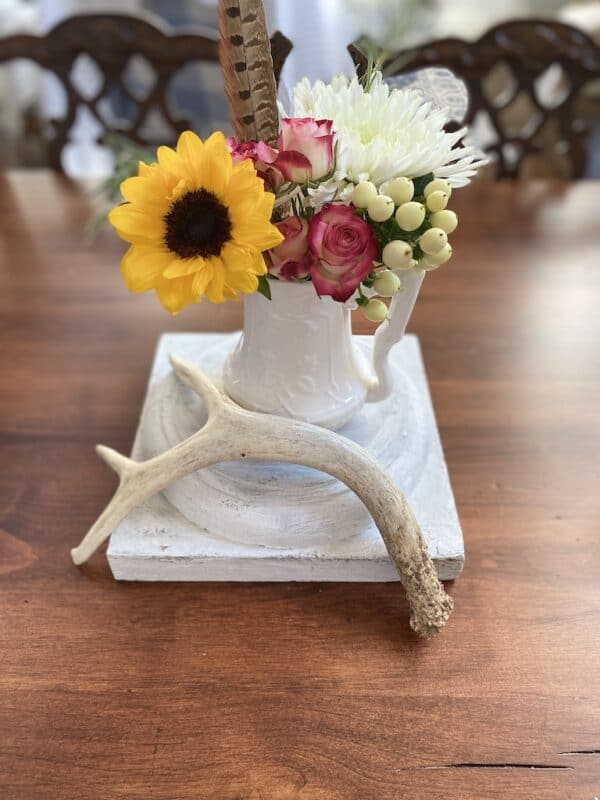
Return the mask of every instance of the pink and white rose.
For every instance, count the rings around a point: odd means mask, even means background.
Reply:
[[[321,179],[332,171],[334,162],[334,134],[332,130],[333,124],[331,120],[317,120],[310,118],[283,118],[281,122],[281,132],[278,139],[279,154],[276,165],[286,180],[300,184]]]
[[[330,295],[335,301],[345,302],[350,298],[360,284],[370,274],[377,251],[377,244],[369,224],[355,213],[354,209],[348,205],[328,203],[313,218],[309,224],[308,239],[309,248],[314,260],[310,268],[310,273],[318,295]]]
[[[281,221],[274,223],[285,238],[281,244],[265,253],[268,268],[270,273],[288,281],[297,280],[308,276],[312,262],[312,257],[308,248],[308,224],[306,220],[296,216],[289,216]]]

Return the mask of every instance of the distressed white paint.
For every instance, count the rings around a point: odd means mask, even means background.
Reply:
[[[115,578],[127,580],[201,580],[272,581],[299,580],[393,581],[399,578],[371,516],[357,497],[339,481],[315,470],[286,464],[235,462],[207,468],[179,480],[129,514],[112,535],[107,555]],[[339,432],[363,446],[387,470],[395,483],[405,492],[418,520],[441,579],[451,579],[460,573],[464,560],[463,542],[416,337],[408,335],[392,350],[393,394],[384,401],[367,405]],[[131,457],[141,461],[167,449],[199,429],[206,417],[193,394],[183,389],[170,374],[167,354],[171,352],[198,365],[211,376],[218,378],[226,355],[240,334],[167,334],[160,339],[142,418]],[[358,346],[368,359],[372,337],[355,337]]]

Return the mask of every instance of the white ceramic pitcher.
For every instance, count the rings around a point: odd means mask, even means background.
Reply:
[[[296,283],[270,280],[272,301],[257,293],[246,297],[244,328],[240,341],[228,357],[224,366],[223,385],[230,397],[248,409],[290,417],[333,429],[341,427],[367,402],[379,401],[387,397],[393,389],[388,362],[389,351],[403,336],[423,279],[424,271],[413,269],[401,274],[402,287],[390,303],[390,319],[379,326],[373,342],[373,364],[369,365],[352,340],[350,309],[328,297],[318,298],[312,282]]]

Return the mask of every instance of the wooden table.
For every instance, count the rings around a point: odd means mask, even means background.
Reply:
[[[431,643],[417,642],[407,627],[407,607],[398,585],[328,584],[236,585],[195,584],[129,585],[113,582],[102,553],[81,571],[70,564],[69,554],[114,491],[114,475],[93,455],[93,444],[102,441],[124,451],[130,446],[156,339],[162,330],[226,330],[240,324],[241,307],[201,305],[169,320],[151,296],[130,296],[121,284],[117,263],[121,247],[108,230],[89,248],[80,233],[90,205],[79,190],[54,174],[33,172],[0,176],[0,795],[4,800],[59,799],[361,800],[593,799],[600,790],[600,183],[474,186],[455,195],[462,224],[454,238],[455,261],[427,278],[411,326],[421,340],[466,541],[467,563],[463,575],[449,588],[457,608],[448,628]]]

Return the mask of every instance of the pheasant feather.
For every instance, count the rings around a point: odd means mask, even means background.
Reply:
[[[275,145],[279,124],[274,71],[262,0],[219,0],[220,57],[225,89],[230,106],[235,133],[239,141],[262,140]]]

